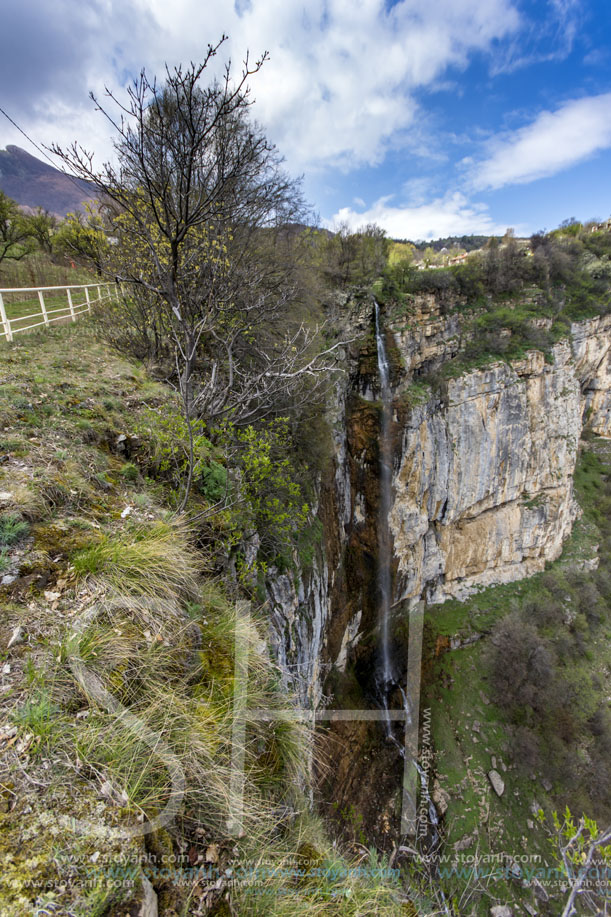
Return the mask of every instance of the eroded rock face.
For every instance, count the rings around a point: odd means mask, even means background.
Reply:
[[[395,323],[392,328],[397,346],[400,351],[406,375],[423,370],[429,371],[437,368],[458,353],[461,324],[460,317],[456,314],[442,316],[440,307],[433,294],[424,294],[415,298],[409,324]]]
[[[321,695],[323,655],[328,609],[327,567],[320,555],[314,561],[312,568],[305,576],[283,573],[270,569],[267,584],[268,602],[271,610],[269,631],[271,644],[275,659],[283,673],[286,685],[294,692],[302,706],[309,708],[319,706]]]
[[[394,444],[393,503],[389,521],[394,544],[394,601],[439,603],[449,597],[464,599],[477,587],[513,581],[539,571],[559,555],[577,514],[572,479],[583,425],[600,435],[611,436],[611,316],[573,324],[570,339],[556,344],[550,363],[537,350],[510,364],[498,362],[448,381],[442,395],[432,395],[421,404],[411,404],[405,396],[414,373],[435,371],[459,349],[460,324],[456,316],[442,316],[432,297],[420,297],[418,314],[387,329],[387,344],[394,366],[392,382],[396,395],[392,425]],[[362,302],[352,313],[346,336],[359,340],[346,359],[346,375],[337,383],[328,409],[334,444],[334,467],[319,489],[324,536],[311,571],[300,576],[281,574],[269,576],[268,593],[272,615],[271,631],[278,661],[303,702],[316,705],[322,699],[322,683],[330,667],[343,668],[371,650],[371,636],[375,629],[375,585],[379,412],[372,305]]]
[[[607,437],[611,436],[611,315],[605,316],[578,323],[574,323],[571,328],[571,333],[576,373],[580,381],[584,395],[583,408],[584,425],[598,435]]]
[[[581,394],[569,345],[563,342],[554,348],[554,364],[545,363],[543,354],[534,351],[514,364],[497,363],[449,381],[445,403],[435,399],[411,411],[403,433],[398,467],[394,479],[394,501],[390,521],[398,567],[396,598],[437,602],[449,597],[465,598],[475,586],[511,581],[543,569],[546,560],[555,559],[578,511],[572,497],[572,479],[581,429]]]

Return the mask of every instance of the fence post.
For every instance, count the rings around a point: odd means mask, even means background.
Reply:
[[[88,286],[84,287],[88,311],[91,312],[91,305]]]
[[[71,292],[70,288],[66,288],[67,290],[67,294],[70,311],[72,321],[76,321],[76,316],[75,316],[73,304]]]
[[[101,304],[102,301],[102,298],[101,287],[98,283],[97,287],[98,293],[98,300]]]
[[[13,336],[9,321],[7,317],[2,294],[0,292],[0,319],[2,323],[4,329],[4,333],[8,342],[13,341]]]
[[[42,290],[38,290],[38,295],[40,303],[42,315],[43,317],[44,323],[47,327],[49,325],[49,321],[47,312],[44,300],[44,295]]]

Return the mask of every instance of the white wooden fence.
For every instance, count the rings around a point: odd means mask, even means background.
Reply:
[[[92,306],[119,298],[118,284],[105,282],[97,284],[85,284],[28,288],[0,288],[0,340],[12,341],[15,334],[51,324],[63,320],[75,321],[78,316],[91,311]]]

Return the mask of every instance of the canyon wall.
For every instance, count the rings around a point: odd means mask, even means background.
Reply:
[[[398,467],[394,477],[394,501],[390,519],[398,568],[395,587],[397,598],[438,602],[450,597],[465,598],[475,586],[511,581],[543,569],[546,560],[556,559],[577,512],[572,496],[572,478],[581,430],[581,394],[568,341],[555,346],[553,365],[546,364],[541,352],[533,352],[512,365],[497,363],[448,381],[443,403],[435,398],[410,412],[401,436]]]
[[[389,522],[394,543],[394,603],[400,614],[403,601],[438,603],[449,597],[464,598],[479,587],[515,580],[542,570],[546,562],[557,557],[579,511],[573,497],[572,478],[584,425],[599,435],[611,436],[611,315],[573,324],[570,338],[554,345],[551,357],[534,350],[512,363],[495,362],[448,379],[434,391],[422,382],[456,354],[460,345],[460,319],[455,315],[443,316],[432,296],[418,298],[409,316],[387,325],[387,343],[393,366],[393,501]],[[345,331],[357,340],[346,360],[346,371],[329,402],[329,421],[334,443],[334,466],[319,488],[324,535],[311,569],[305,574],[272,575],[267,579],[273,643],[288,684],[297,690],[303,703],[316,706],[323,700],[322,689],[328,673],[369,654],[375,641],[377,536],[379,398],[371,300],[353,306]]]

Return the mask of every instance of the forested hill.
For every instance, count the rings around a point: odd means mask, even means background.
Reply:
[[[454,236],[436,239],[431,241],[423,241],[411,242],[416,250],[424,250],[430,246],[436,252],[442,251],[445,248],[449,250],[453,248],[458,248],[467,252],[474,251],[483,248],[488,241],[490,237],[485,235],[464,235],[460,236]]]

